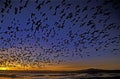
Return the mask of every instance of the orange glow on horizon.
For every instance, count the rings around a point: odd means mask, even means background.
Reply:
[[[0,70],[44,70],[57,71],[66,71],[79,70],[85,69],[87,68],[78,67],[72,66],[72,67],[64,65],[59,65],[61,66],[57,65],[52,65],[52,66],[38,67],[33,67],[35,68],[29,67],[24,67],[26,68],[20,67],[8,67],[10,68],[6,67],[1,67]]]
[[[0,67],[0,70],[10,70],[6,67]]]
[[[120,65],[119,63],[114,65],[114,64],[109,63],[111,64],[106,63],[108,64],[102,64],[94,65],[94,63],[90,65],[80,63],[80,64],[73,63],[75,64],[68,63],[66,64],[67,63],[63,64],[58,64],[60,65],[56,64],[52,65],[45,64],[45,66],[39,67],[38,67],[34,65],[32,67],[29,65],[27,65],[27,67],[20,64],[15,64],[15,67],[14,65],[8,66],[0,66],[0,70],[44,70],[59,71],[67,71],[82,70],[91,68],[102,69],[109,69],[107,70],[112,69],[116,69],[114,68],[119,69]]]

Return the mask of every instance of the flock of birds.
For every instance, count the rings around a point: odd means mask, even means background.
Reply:
[[[114,55],[115,54],[119,55],[120,49],[120,25],[119,20],[120,16],[117,15],[119,15],[120,7],[118,0],[15,0],[0,0],[0,66],[7,66],[20,67],[16,64],[19,64],[24,67],[41,67],[46,65],[51,65],[54,63],[59,64],[65,62],[70,61],[77,56],[81,58],[84,58],[85,56],[89,57],[93,55],[94,53],[96,56],[100,56],[104,53],[101,52],[108,52]]]

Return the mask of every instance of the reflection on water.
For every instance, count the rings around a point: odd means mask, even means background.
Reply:
[[[99,73],[95,74],[81,73],[0,73],[0,79],[87,79],[91,78],[94,79],[98,79],[96,77],[104,78],[109,77],[111,77],[120,76],[120,74],[118,73]]]

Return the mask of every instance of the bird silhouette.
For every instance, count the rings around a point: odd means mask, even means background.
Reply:
[[[120,38],[119,29],[120,31],[120,26],[118,20],[116,20],[117,12],[118,12],[120,8],[118,2],[114,0],[105,1],[97,0],[94,1],[90,0],[71,1],[67,0],[57,1],[49,0],[43,1],[45,0],[37,0],[33,1],[29,0],[24,1],[22,0],[15,1],[9,0],[4,0],[0,1],[0,36],[0,66],[5,65],[9,66],[10,65],[14,66],[12,67],[17,67],[16,63],[21,65],[21,67],[30,67],[34,68],[34,66],[41,67],[46,65],[44,64],[48,64],[51,65],[55,63],[58,64],[64,63],[75,58],[79,55],[79,58],[92,57],[92,55],[96,53],[96,55],[100,57],[103,56],[101,52],[109,51],[111,54],[116,55],[116,52],[120,52],[119,46],[120,44],[119,40]],[[100,4],[93,4],[95,3],[99,2],[98,3]],[[115,15],[116,12],[116,17]]]

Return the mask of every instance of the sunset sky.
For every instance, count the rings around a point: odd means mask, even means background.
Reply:
[[[120,6],[117,0],[22,0],[0,0],[0,70],[78,70],[90,68],[109,69],[120,69],[120,13]]]

